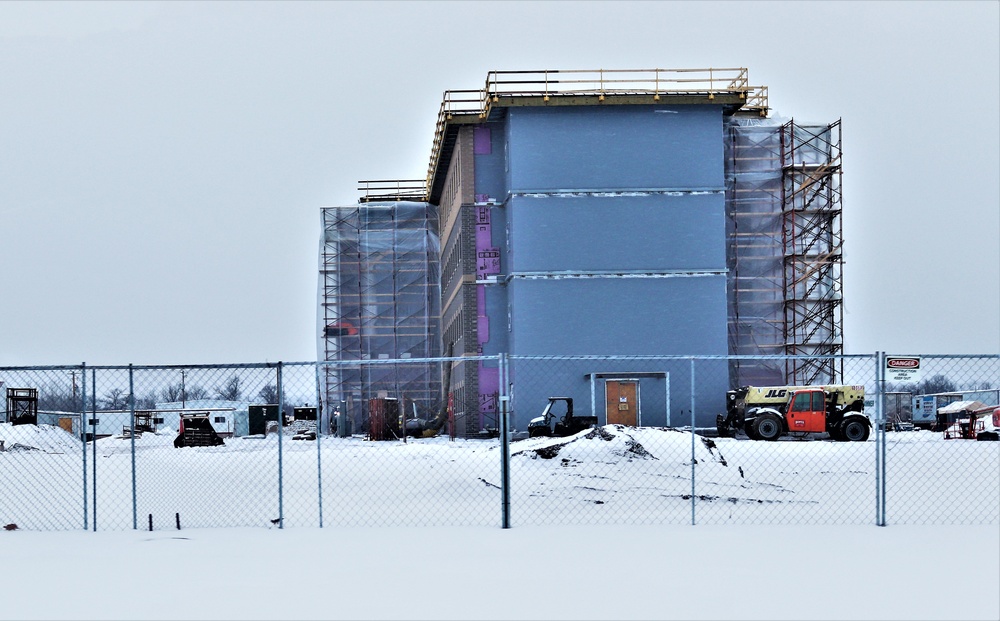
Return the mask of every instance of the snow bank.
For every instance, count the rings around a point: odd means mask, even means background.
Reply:
[[[3,441],[5,451],[26,451],[37,450],[52,454],[73,453],[79,454],[82,450],[82,444],[80,440],[60,427],[48,425],[13,425],[9,423],[0,423],[0,441]]]

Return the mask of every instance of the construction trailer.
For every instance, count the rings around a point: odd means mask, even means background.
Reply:
[[[159,404],[157,408],[148,408],[136,409],[134,423],[132,418],[133,410],[90,410],[85,413],[84,424],[84,432],[89,437],[95,436],[99,439],[112,436],[127,436],[133,428],[139,433],[156,433],[168,430],[172,433],[179,431],[182,417],[194,413],[201,413],[208,416],[208,423],[216,434],[223,438],[246,435],[246,406],[235,402],[216,400],[199,400],[190,402],[191,407],[182,407],[179,401],[174,408],[172,403]],[[202,403],[209,407],[196,407]]]
[[[882,393],[885,423],[885,429],[891,431],[908,431],[913,429],[912,410],[912,401],[913,393],[906,391],[890,391]]]

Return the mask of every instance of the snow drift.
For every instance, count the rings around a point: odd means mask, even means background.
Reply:
[[[9,423],[0,423],[0,439],[3,443],[5,451],[29,451],[36,450],[52,454],[74,453],[79,454],[82,450],[82,444],[80,440],[60,427],[48,425],[13,425]]]

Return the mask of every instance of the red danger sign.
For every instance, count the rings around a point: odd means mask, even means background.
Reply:
[[[920,358],[915,356],[886,356],[885,372],[886,380],[897,382],[919,382],[921,378],[920,362]]]

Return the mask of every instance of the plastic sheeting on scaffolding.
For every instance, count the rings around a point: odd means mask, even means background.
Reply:
[[[733,118],[729,125],[729,138],[726,142],[727,248],[729,329],[730,351],[735,354],[756,355],[784,354],[783,300],[782,181],[781,160],[781,122],[774,119],[749,119]],[[734,382],[739,385],[775,385],[783,383],[783,371],[777,363],[765,361],[737,361],[733,366]]]
[[[402,201],[359,204],[347,207],[331,207],[322,209],[323,237],[320,250],[319,311],[319,355],[321,361],[353,361],[440,357],[440,273],[439,264],[440,246],[437,231],[437,208],[427,203]],[[324,366],[321,375],[325,426],[336,412],[346,414],[355,434],[365,431],[368,419],[367,404],[371,398],[400,398],[406,411],[433,411],[441,400],[439,365],[415,364]]]

